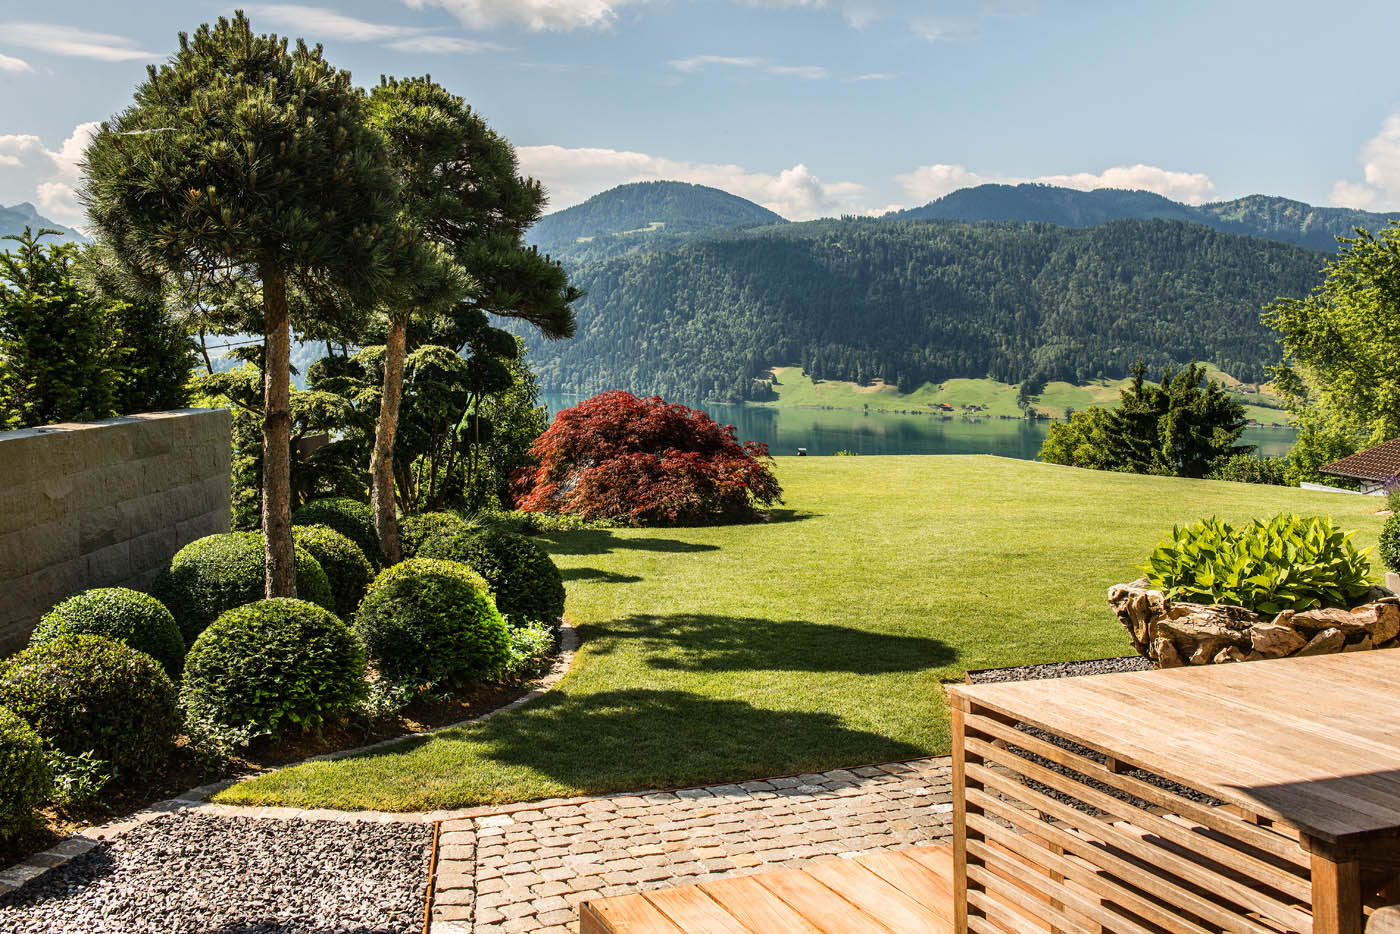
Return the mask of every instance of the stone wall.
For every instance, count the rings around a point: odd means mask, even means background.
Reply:
[[[230,528],[230,413],[226,410],[177,410],[84,423],[0,432],[0,657],[22,648],[39,616],[64,597],[92,587],[121,585],[144,590],[172,555],[191,540]]]

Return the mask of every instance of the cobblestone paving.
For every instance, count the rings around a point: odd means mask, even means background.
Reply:
[[[638,890],[696,883],[718,876],[762,871],[815,860],[836,859],[872,851],[948,842],[951,834],[951,788],[949,759],[935,758],[695,789],[518,805],[442,821],[432,934],[563,934],[577,931],[578,902]]]

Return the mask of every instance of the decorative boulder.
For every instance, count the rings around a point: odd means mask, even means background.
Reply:
[[[1400,646],[1400,598],[1385,588],[1373,587],[1366,602],[1352,609],[1327,608],[1297,612],[1287,609],[1275,615],[1260,614],[1242,607],[1169,601],[1144,578],[1128,584],[1110,587],[1107,598],[1137,651],[1160,668],[1324,654]]]

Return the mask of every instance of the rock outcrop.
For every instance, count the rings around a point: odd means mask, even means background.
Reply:
[[[1260,614],[1238,606],[1200,604],[1168,601],[1161,591],[1150,589],[1146,579],[1109,588],[1108,599],[1138,652],[1162,669],[1192,664],[1222,663],[1395,647],[1400,640],[1400,598],[1385,588],[1374,587],[1364,603],[1352,609],[1286,610],[1275,615]]]

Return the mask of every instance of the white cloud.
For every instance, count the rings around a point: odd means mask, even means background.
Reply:
[[[160,54],[136,48],[133,40],[122,36],[88,31],[69,26],[33,23],[11,22],[0,24],[0,37],[6,42],[63,56],[86,58],[110,62],[137,60],[153,61],[161,58]]]
[[[336,40],[351,42],[379,42],[396,51],[429,54],[469,53],[502,50],[501,46],[492,43],[439,34],[425,28],[399,25],[375,23],[344,15],[333,10],[296,4],[255,4],[245,7],[250,16],[262,18],[277,26],[293,31],[313,42]]]
[[[35,70],[29,63],[19,58],[10,56],[0,53],[0,71],[15,73],[22,72],[34,72]]]
[[[521,25],[531,30],[570,30],[582,27],[606,27],[616,20],[618,9],[630,3],[638,3],[646,0],[402,0],[410,8],[440,7],[455,16],[466,25],[474,29],[484,29],[505,25]]]
[[[710,66],[719,66],[757,70],[780,76],[798,77],[809,80],[819,80],[827,77],[827,71],[823,66],[803,65],[783,65],[774,63],[762,58],[707,55],[696,55],[687,58],[671,60],[667,64],[676,70],[688,73],[700,71]]]
[[[100,125],[97,121],[76,125],[71,134],[54,150],[48,149],[37,135],[0,135],[0,168],[6,169],[6,175],[14,178],[12,190],[24,190],[25,180],[32,186],[32,199],[44,215],[63,224],[80,227],[85,223],[85,215],[78,201],[78,189],[81,173],[81,162],[85,149]]]
[[[824,182],[802,163],[775,174],[749,171],[738,165],[691,162],[636,152],[597,148],[568,148],[557,146],[525,146],[516,148],[523,170],[542,181],[551,195],[550,210],[557,210],[576,204],[597,193],[623,183],[651,180],[677,180],[713,186],[756,202],[788,218],[798,220],[863,211],[864,186],[853,182]]]
[[[1099,173],[1086,172],[1025,177],[985,175],[954,164],[934,164],[920,167],[911,172],[899,175],[894,178],[914,200],[922,204],[959,189],[989,183],[1013,184],[1038,183],[1086,191],[1105,188],[1153,191],[1169,198],[1191,204],[1200,204],[1217,197],[1214,185],[1206,174],[1175,171],[1142,164],[1109,168]]]
[[[875,81],[892,80],[898,77],[895,73],[869,73],[849,77],[851,78],[843,79],[847,82],[858,82]]]
[[[1378,211],[1400,210],[1400,112],[1389,116],[1384,120],[1380,132],[1362,146],[1358,154],[1358,160],[1362,165],[1364,182],[1338,180],[1334,185],[1331,197],[1332,202],[1341,206]]]

